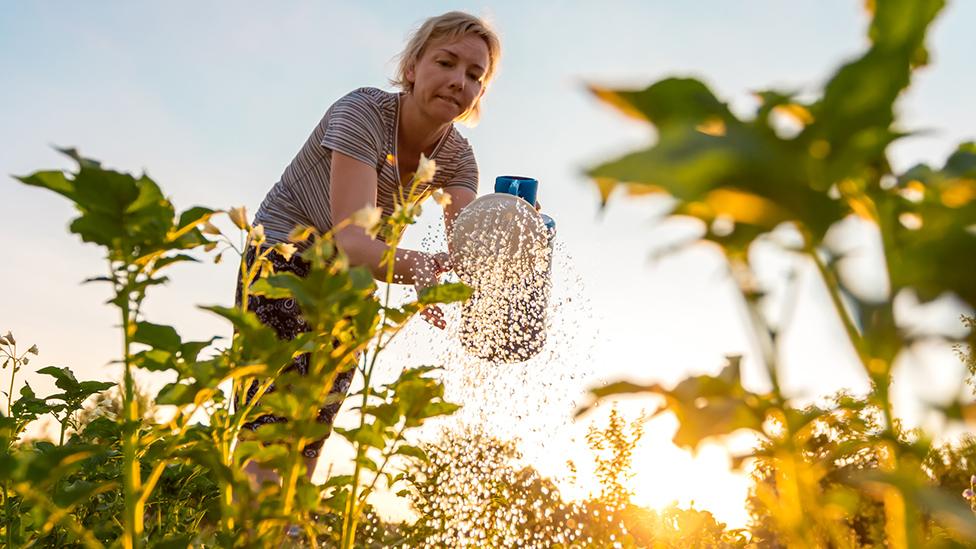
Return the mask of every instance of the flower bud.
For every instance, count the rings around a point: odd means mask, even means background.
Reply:
[[[435,159],[428,159],[422,152],[415,177],[418,182],[423,183],[427,183],[433,180],[437,168]]]
[[[967,488],[962,492],[962,496],[966,499],[973,499],[976,494],[973,489],[969,488]]]
[[[5,337],[1,335],[0,336],[0,345],[7,345],[8,343]]]
[[[302,242],[310,238],[315,232],[314,226],[312,227],[301,225],[297,225],[289,234],[288,240],[292,242]]]
[[[38,355],[38,348],[36,344],[30,347],[27,352],[36,355]]]
[[[258,224],[252,227],[250,235],[251,244],[254,246],[259,246],[264,243],[266,239],[263,225]]]
[[[16,345],[16,342],[12,334],[9,330],[5,337],[8,343],[12,345]]]
[[[246,230],[248,226],[246,208],[242,206],[240,207],[232,208],[227,212],[231,220],[239,229]]]
[[[202,224],[202,232],[205,234],[219,236],[221,233],[219,229],[208,220]]]

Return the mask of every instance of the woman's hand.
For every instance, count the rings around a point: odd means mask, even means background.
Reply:
[[[448,253],[438,253],[433,255],[425,254],[423,259],[414,274],[415,287],[418,297],[425,290],[438,284],[438,280],[441,275],[451,270]],[[423,308],[420,312],[421,317],[434,326],[440,329],[446,329],[446,323],[442,309],[437,305],[430,305]]]
[[[453,267],[450,262],[450,255],[446,252],[439,252],[431,256],[435,266],[435,276],[438,277],[453,270]]]

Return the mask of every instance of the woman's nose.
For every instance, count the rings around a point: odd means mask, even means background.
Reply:
[[[455,73],[452,77],[451,86],[459,91],[463,91],[465,83],[464,75],[462,71],[461,73]]]

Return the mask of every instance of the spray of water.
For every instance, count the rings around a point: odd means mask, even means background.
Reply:
[[[573,423],[573,414],[583,390],[595,379],[593,352],[598,335],[583,285],[565,245],[549,239],[536,214],[506,218],[506,208],[490,209],[470,232],[465,249],[472,254],[455,265],[460,277],[476,291],[469,303],[444,309],[449,328],[444,334],[419,321],[407,327],[392,354],[411,364],[441,364],[448,400],[464,405],[458,413],[426,427],[417,443],[438,442],[443,452],[433,452],[426,474],[437,475],[438,498],[420,498],[420,514],[439,520],[437,531],[448,535],[451,546],[513,546],[540,547],[577,540],[572,509],[552,509],[548,504],[561,479],[568,483],[570,449],[580,447],[581,430]],[[435,252],[447,249],[445,237],[432,232],[422,243],[424,251]],[[506,458],[523,466],[508,469],[497,465],[497,444],[512,446]],[[539,474],[558,483],[549,487],[539,478]],[[566,513],[563,517],[541,517],[537,514]],[[517,223],[535,223],[527,231]],[[512,504],[498,506],[499,497]],[[445,546],[432,538],[430,546]],[[402,363],[387,366],[397,371]]]

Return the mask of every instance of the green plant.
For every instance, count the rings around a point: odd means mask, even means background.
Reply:
[[[596,475],[600,482],[601,490],[599,499],[613,509],[622,509],[630,503],[634,491],[628,486],[634,477],[633,464],[633,453],[642,436],[646,419],[642,414],[628,423],[616,407],[612,407],[607,425],[604,429],[598,429],[595,424],[590,426],[586,439],[596,462]]]
[[[756,93],[761,103],[752,119],[740,119],[699,80],[668,78],[639,91],[592,89],[596,95],[627,114],[655,125],[656,144],[591,169],[605,202],[616,187],[632,193],[663,192],[676,199],[671,216],[691,217],[701,222],[701,237],[722,251],[738,288],[772,388],[768,393],[751,392],[741,385],[738,358],[732,358],[719,375],[688,378],[673,388],[622,382],[592,391],[598,399],[619,393],[648,392],[663,396],[664,409],[673,412],[681,423],[673,441],[680,446],[695,448],[702,440],[746,428],[763,440],[762,460],[771,467],[771,488],[761,495],[787,545],[852,547],[848,506],[840,505],[822,484],[831,463],[868,447],[876,454],[877,466],[854,472],[838,484],[884,506],[884,541],[891,547],[919,546],[927,539],[924,516],[931,516],[960,541],[976,538],[976,521],[963,500],[933,485],[920,466],[931,445],[922,433],[904,433],[893,411],[890,393],[892,364],[916,337],[895,314],[894,301],[899,294],[912,291],[925,303],[948,291],[976,305],[976,288],[969,274],[976,270],[976,235],[970,229],[976,221],[976,144],[962,143],[939,170],[921,164],[902,174],[893,174],[886,152],[891,143],[908,135],[896,124],[894,104],[910,82],[914,69],[926,63],[925,32],[943,7],[943,0],[880,0],[871,3],[870,48],[838,69],[815,100],[807,102],[791,91],[767,90]],[[767,315],[768,294],[751,268],[750,250],[756,241],[777,242],[769,234],[785,227],[799,236],[800,246],[783,245],[784,252],[813,266],[828,292],[832,307],[872,387],[866,401],[841,398],[835,409],[800,408],[781,390],[779,336],[788,330],[788,321],[774,322]],[[844,257],[825,242],[827,231],[851,215],[861,218],[879,234],[885,259],[878,266],[887,276],[891,289],[881,298],[859,294],[856,276],[844,276],[838,268]],[[822,426],[854,420],[867,406],[879,411],[879,429],[855,444],[835,444],[827,456],[803,451]],[[956,403],[945,408],[950,418],[960,418],[965,406]],[[797,131],[783,131],[786,119]]]
[[[393,455],[422,460],[424,456],[406,443],[406,433],[432,417],[452,413],[457,407],[442,400],[443,387],[427,367],[405,370],[395,382],[371,388],[370,379],[378,355],[408,320],[426,306],[466,299],[471,290],[459,284],[435,286],[422,293],[415,302],[393,306],[388,290],[380,301],[372,276],[365,268],[351,268],[331,236],[348,223],[361,224],[372,232],[382,228],[393,246],[420,211],[419,202],[429,195],[424,186],[437,167],[423,158],[419,174],[388,221],[370,212],[344,221],[325,234],[298,227],[292,244],[265,245],[263,228],[250,224],[242,207],[223,212],[197,207],[178,215],[153,180],[106,169],[69,148],[61,150],[79,165],[76,172],[44,171],[18,178],[26,184],[52,190],[72,200],[80,214],[70,225],[71,231],[104,249],[109,275],[88,279],[111,285],[123,335],[121,415],[95,417],[83,426],[77,413],[84,399],[114,384],[76,381],[68,369],[44,368],[63,391],[47,400],[37,399],[26,384],[4,420],[5,506],[19,497],[39,519],[20,529],[24,541],[71,540],[93,547],[112,542],[127,548],[155,544],[215,543],[224,546],[267,546],[279,543],[290,524],[302,525],[313,545],[318,543],[319,514],[340,513],[344,527],[332,537],[345,548],[353,545],[366,501],[381,479],[390,484],[400,480],[387,469]],[[236,331],[229,347],[215,348],[215,340],[183,341],[175,327],[148,322],[141,311],[148,290],[165,283],[164,269],[176,262],[199,261],[187,251],[215,252],[214,262],[229,248],[241,256],[242,301],[235,307],[203,307],[229,321]],[[366,386],[356,397],[361,399],[359,428],[338,431],[356,448],[355,474],[335,477],[322,489],[306,479],[301,447],[326,435],[331,427],[318,422],[315,408],[301,403],[325,401],[337,373],[356,366],[361,356]],[[282,341],[247,308],[249,296],[290,297],[297,301],[311,330],[290,341]],[[18,432],[40,413],[53,413],[61,425],[61,444],[35,443],[32,451],[12,446]],[[153,404],[169,412],[161,423],[142,409],[135,378],[137,369],[175,374],[176,380],[161,388]],[[304,279],[289,273],[274,273],[267,256],[272,250],[289,257],[300,248],[311,269]],[[254,494],[241,470],[250,460],[279,470],[282,485],[267,484]],[[260,381],[257,397],[237,408],[224,391],[241,387],[252,380]],[[241,429],[245,423],[267,413],[289,417],[290,423],[267,426],[252,432]],[[238,242],[220,232],[209,220],[224,212],[241,231]],[[288,369],[295,355],[310,352],[310,374],[303,379]],[[12,377],[26,359],[11,350]],[[75,483],[68,499],[58,495],[57,487]],[[8,538],[13,531],[13,511],[4,514]],[[249,265],[243,259],[249,246],[255,247],[256,260]],[[87,476],[73,476],[83,464],[97,467]],[[273,382],[290,390],[265,394]],[[387,283],[392,282],[392,258],[389,254]],[[80,505],[102,497],[97,508]],[[119,523],[121,532],[103,525]],[[103,527],[89,523],[97,515]],[[9,333],[3,344],[15,345]],[[69,430],[78,433],[65,443]]]

